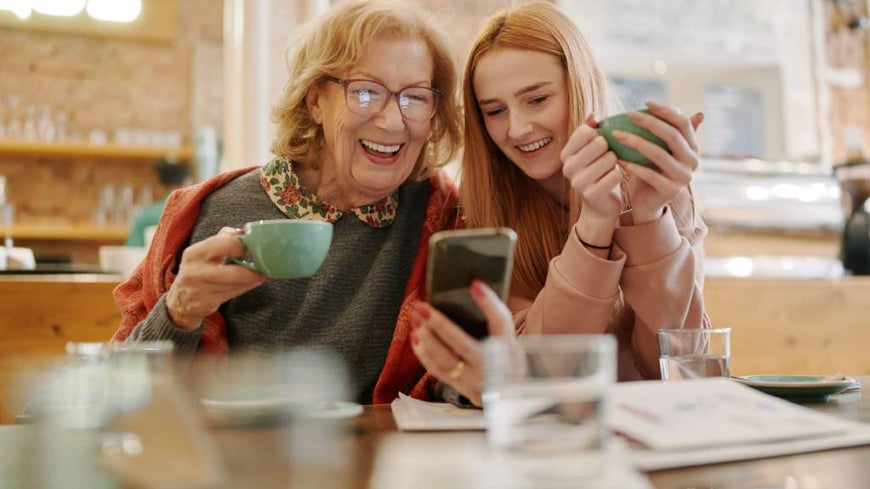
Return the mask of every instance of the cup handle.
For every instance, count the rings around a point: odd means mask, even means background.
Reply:
[[[230,264],[239,265],[257,273],[264,273],[257,266],[254,262],[243,259],[232,257],[226,257],[226,263]],[[236,237],[247,247],[247,244],[245,240],[245,235],[240,235]]]

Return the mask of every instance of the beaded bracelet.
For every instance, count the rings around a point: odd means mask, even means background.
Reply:
[[[586,242],[578,237],[578,238],[582,245],[583,245],[588,248],[592,249],[603,250],[611,250],[612,248],[612,241],[609,245],[605,246],[594,245],[587,242]]]

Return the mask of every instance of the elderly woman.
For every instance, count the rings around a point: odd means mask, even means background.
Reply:
[[[292,44],[289,80],[273,113],[279,129],[272,150],[278,156],[263,166],[227,172],[203,183],[177,191],[169,198],[149,253],[134,275],[115,290],[115,299],[124,317],[114,340],[171,339],[179,353],[245,351],[265,354],[295,347],[334,351],[347,367],[352,395],[360,402],[389,402],[401,391],[428,398],[428,382],[408,342],[410,306],[423,294],[428,237],[434,232],[456,226],[457,196],[451,181],[437,168],[455,153],[460,136],[456,89],[456,69],[444,40],[414,8],[374,1],[348,1],[337,4],[306,27]],[[237,237],[246,221],[284,218],[313,219],[333,222],[333,244],[321,268],[310,279],[270,280],[243,267],[227,263],[227,257],[244,257],[246,249]]]

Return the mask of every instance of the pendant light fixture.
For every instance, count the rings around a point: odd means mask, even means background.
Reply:
[[[89,16],[99,20],[114,22],[129,22],[135,20],[141,12],[142,4],[141,0],[88,0],[86,10]]]
[[[50,16],[71,17],[78,15],[84,10],[92,18],[103,21],[123,23],[133,21],[140,15],[142,8],[142,0],[0,0],[0,11],[9,11],[16,15],[19,19],[24,20],[29,18],[32,12]]]

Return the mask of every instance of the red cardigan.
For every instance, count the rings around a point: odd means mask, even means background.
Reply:
[[[161,296],[168,291],[175,278],[176,258],[180,249],[185,245],[199,216],[201,202],[218,188],[230,181],[257,168],[249,167],[223,173],[202,183],[177,190],[170,195],[160,219],[151,245],[144,260],[136,269],[131,277],[116,287],[113,293],[114,299],[122,314],[121,324],[112,341],[122,341],[130,335],[135,326],[145,318]],[[457,227],[458,200],[455,185],[443,171],[437,171],[429,178],[430,194],[417,252],[386,359],[373,393],[373,403],[390,403],[401,391],[422,399],[428,398],[435,379],[425,371],[413,352],[408,337],[410,330],[409,315],[411,304],[425,296],[425,275],[429,237],[436,231]],[[227,353],[229,349],[226,333],[226,323],[219,311],[205,318],[197,353]]]

